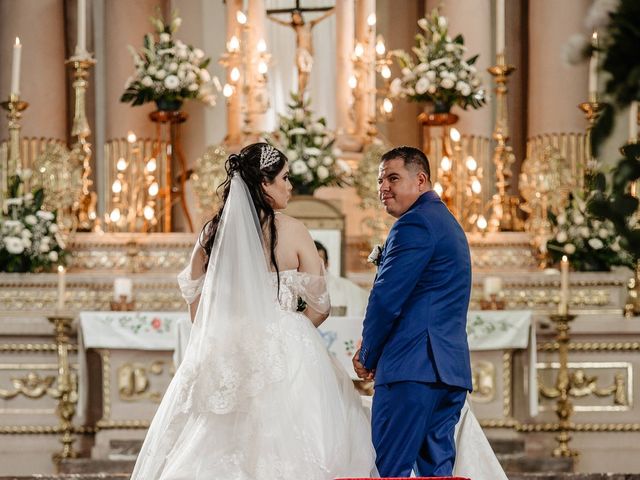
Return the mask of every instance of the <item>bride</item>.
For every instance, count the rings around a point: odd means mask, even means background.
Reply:
[[[153,419],[130,479],[147,480],[299,480],[327,480],[343,477],[377,477],[369,420],[349,377],[332,358],[315,328],[326,319],[331,308],[322,264],[310,235],[302,223],[277,211],[286,207],[291,193],[286,156],[266,143],[255,143],[227,159],[222,208],[203,229],[192,254],[190,265],[177,277],[194,322],[185,355]],[[471,410],[465,404],[456,432],[457,455],[454,475],[477,479],[507,480]],[[298,313],[298,298],[307,305]]]
[[[351,476],[368,477],[375,472],[375,455],[371,442],[369,421],[350,379],[328,353],[316,328],[327,318],[330,308],[321,259],[309,234],[301,222],[275,211],[286,207],[291,191],[286,156],[266,143],[246,146],[238,155],[230,155],[226,165],[228,177],[224,185],[223,204],[218,214],[205,225],[193,252],[189,267],[178,276],[181,290],[190,307],[193,326],[185,356],[165,394],[147,434],[131,478],[143,480],[328,479]],[[307,304],[303,312],[297,312],[299,296]]]

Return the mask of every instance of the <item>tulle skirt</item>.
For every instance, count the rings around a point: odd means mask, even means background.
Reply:
[[[328,352],[318,332],[303,314],[283,311],[280,320],[281,331],[287,358],[285,379],[272,385],[262,393],[245,400],[241,408],[224,414],[201,411],[185,411],[180,419],[172,419],[169,428],[159,431],[151,426],[132,479],[189,480],[263,480],[287,479],[326,480],[341,477],[367,477],[375,473],[375,454],[371,443],[370,421],[351,380]],[[177,395],[170,387],[165,396],[173,397]],[[163,402],[173,400],[166,397]]]

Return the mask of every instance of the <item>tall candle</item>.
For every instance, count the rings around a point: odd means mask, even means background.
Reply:
[[[15,95],[19,95],[20,91],[19,85],[20,81],[20,72],[21,54],[21,50],[22,46],[18,37],[16,37],[14,46],[13,47],[12,68],[11,73],[11,88],[10,92]]]
[[[638,101],[634,101],[630,103],[629,116],[629,143],[633,143],[637,142],[638,130]]]
[[[86,0],[77,0],[77,36],[76,55],[82,55],[87,52],[86,47]]]
[[[558,314],[562,315],[566,315],[568,312],[569,288],[569,266],[568,257],[564,255],[561,261],[561,282],[560,301],[558,309]]]
[[[597,101],[598,83],[598,73],[599,53],[597,49],[598,43],[598,39],[597,32],[594,32],[592,36],[592,44],[595,49],[592,53],[589,64],[589,72],[588,87],[589,101]]]
[[[64,310],[65,298],[66,283],[65,276],[65,270],[64,266],[60,265],[58,267],[58,281],[57,296],[58,294],[57,303],[57,310]]]
[[[499,54],[504,54],[505,48],[505,0],[496,0],[496,52]]]

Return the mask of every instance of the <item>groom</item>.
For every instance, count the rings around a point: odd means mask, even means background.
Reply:
[[[372,410],[372,435],[377,457],[376,462],[381,477],[409,477],[414,466],[418,476],[451,476],[455,457],[454,429],[471,385],[470,360],[465,327],[471,286],[471,264],[468,244],[462,228],[431,187],[431,176],[427,156],[418,149],[404,146],[387,151],[381,158],[378,180],[380,200],[388,213],[397,219],[390,232],[379,259],[377,276],[370,295],[364,322],[361,348],[353,358],[354,369],[361,379],[376,379]]]

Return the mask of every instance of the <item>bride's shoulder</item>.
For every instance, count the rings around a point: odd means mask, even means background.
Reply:
[[[307,230],[303,222],[295,218],[280,212],[279,211],[275,217],[276,221],[276,225],[280,228],[284,228],[288,230]]]

